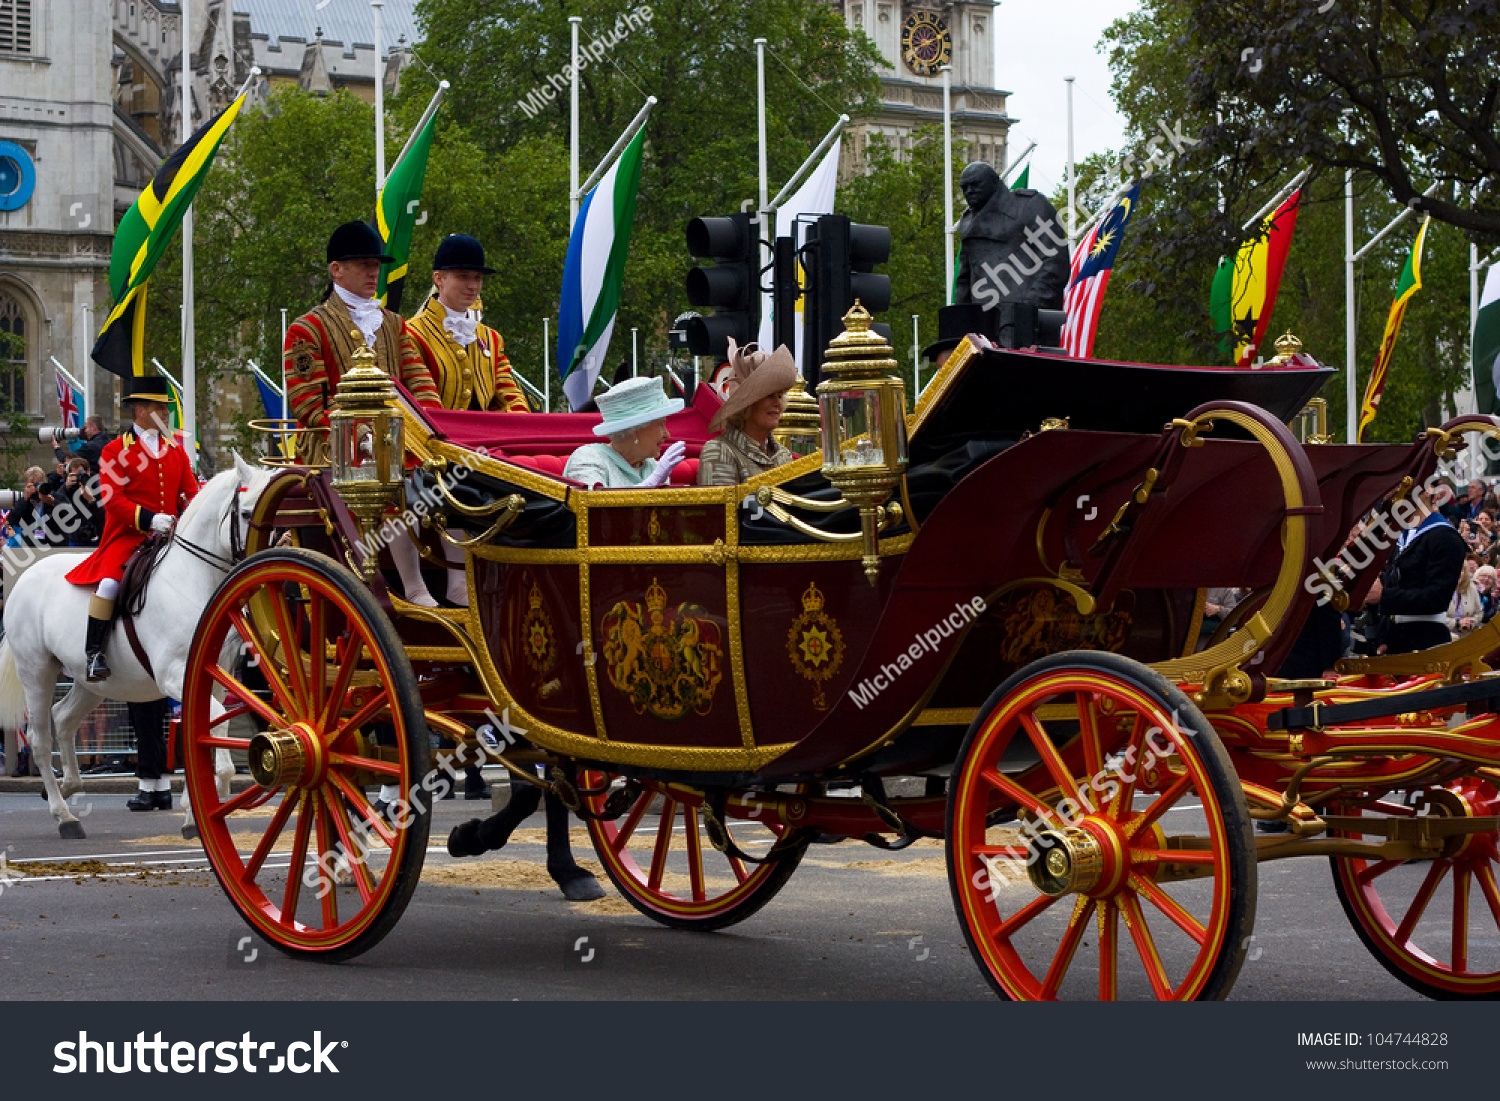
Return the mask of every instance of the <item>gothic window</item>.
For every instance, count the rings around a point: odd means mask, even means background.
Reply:
[[[0,290],[0,414],[26,409],[27,343],[27,316],[20,301]]]
[[[33,0],[0,0],[0,53],[32,54],[33,50],[32,9]]]

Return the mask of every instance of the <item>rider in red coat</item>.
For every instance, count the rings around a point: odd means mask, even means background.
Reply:
[[[125,564],[150,531],[166,532],[199,489],[184,448],[167,430],[170,396],[163,381],[155,377],[127,378],[124,402],[133,404],[134,428],[104,447],[100,461],[100,490],[105,512],[104,532],[97,550],[65,576],[72,584],[96,586],[90,603],[86,647],[88,681],[101,681],[111,674],[103,655]]]

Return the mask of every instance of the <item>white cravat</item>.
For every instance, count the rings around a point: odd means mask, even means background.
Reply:
[[[478,314],[475,310],[453,311],[440,302],[445,312],[443,328],[459,346],[466,348],[477,339]]]
[[[159,431],[154,429],[144,429],[139,432],[139,438],[142,444],[153,458],[159,457],[162,449],[161,435]]]
[[[355,323],[359,328],[369,347],[374,348],[377,333],[383,320],[383,310],[378,299],[364,299],[335,284],[334,289],[341,300],[349,310]]]

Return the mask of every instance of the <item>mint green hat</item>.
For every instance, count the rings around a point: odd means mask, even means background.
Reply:
[[[685,407],[682,399],[669,399],[664,392],[660,379],[641,377],[625,380],[596,398],[604,421],[592,429],[597,436],[609,436],[680,412]]]

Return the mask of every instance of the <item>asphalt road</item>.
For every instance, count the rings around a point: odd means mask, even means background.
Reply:
[[[422,883],[396,929],[378,946],[353,962],[332,966],[295,961],[253,939],[209,872],[197,843],[142,845],[131,840],[177,833],[179,812],[129,813],[122,794],[85,794],[87,841],[61,841],[39,798],[0,793],[0,853],[24,871],[27,861],[96,861],[94,873],[0,883],[0,999],[647,999],[956,1000],[993,998],[963,943],[936,847],[887,854],[854,842],[814,847],[782,892],[763,911],[725,932],[706,934],[669,930],[636,913],[613,894],[604,903],[570,904],[550,885],[507,887]],[[1389,976],[1359,943],[1336,902],[1326,861],[1307,859],[1261,865],[1255,940],[1232,997],[1242,1000],[1411,1000],[1419,997]],[[485,809],[482,804],[448,800],[437,805],[427,866],[436,876],[457,865],[440,847],[451,826]],[[545,855],[539,844],[514,843],[493,858],[540,863]],[[583,936],[595,954],[586,964],[574,947]],[[541,829],[540,814],[526,826]]]

